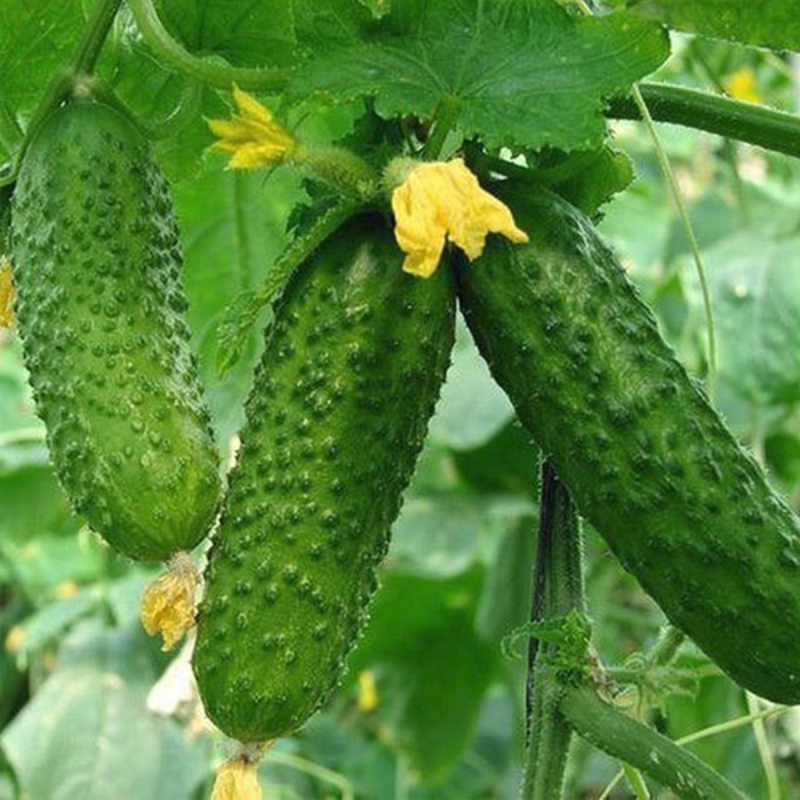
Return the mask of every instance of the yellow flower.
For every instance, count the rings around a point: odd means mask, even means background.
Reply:
[[[258,782],[257,769],[257,763],[241,758],[235,758],[224,763],[218,771],[212,794],[211,800],[262,800],[262,793]]]
[[[271,111],[250,95],[234,85],[233,96],[238,112],[233,115],[231,120],[208,120],[209,127],[218,139],[209,149],[232,155],[227,168],[235,169],[251,169],[279,163],[294,151],[296,142],[289,132],[275,119]]]
[[[515,243],[528,242],[528,235],[518,228],[508,207],[495,197],[482,189],[475,175],[467,168],[462,159],[455,159],[449,162],[420,163],[413,168],[403,183],[393,192],[392,205],[396,221],[395,234],[398,244],[407,255],[403,267],[406,272],[426,278],[435,272],[448,238],[473,261],[482,254],[488,233],[499,233]]]
[[[15,292],[12,280],[11,265],[8,259],[0,256],[0,327],[12,327],[14,323],[13,303],[14,303]]]
[[[163,637],[162,651],[171,650],[184,634],[195,625],[195,593],[199,584],[199,574],[192,558],[188,553],[180,553],[175,556],[169,570],[147,586],[143,595],[140,608],[140,617],[145,631],[151,636],[159,634]]]
[[[733,98],[744,101],[754,103],[758,103],[762,102],[762,97],[758,91],[756,75],[752,69],[748,68],[741,68],[732,74],[725,82],[725,87],[728,92]]]
[[[358,677],[359,688],[358,699],[359,710],[363,713],[369,713],[373,711],[378,707],[379,701],[375,676],[372,671],[367,670],[361,672]]]

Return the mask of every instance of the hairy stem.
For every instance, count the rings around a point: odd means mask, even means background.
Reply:
[[[551,464],[544,462],[542,468],[540,516],[531,618],[534,623],[567,616],[571,611],[584,611],[581,539],[578,515],[566,488],[559,480]],[[561,797],[566,763],[572,732],[559,710],[560,685],[548,662],[547,651],[558,646],[550,644],[539,645],[538,639],[532,638],[529,645],[527,697],[530,741],[521,797],[525,800],[557,800]]]
[[[179,72],[210,86],[221,89],[230,89],[234,83],[244,89],[278,91],[285,87],[290,74],[288,70],[277,68],[244,68],[211,62],[193,55],[171,36],[161,21],[151,0],[126,0],[139,29],[149,47],[163,62]]]
[[[800,116],[765,107],[760,105],[736,100],[717,94],[669,84],[644,82],[639,85],[639,90],[654,120],[701,130],[791,156],[800,158]],[[642,112],[633,96],[612,99],[605,114],[611,118],[619,119],[642,120]]]
[[[623,714],[610,704],[600,699],[593,689],[586,687],[570,687],[563,690],[559,710],[578,734],[606,752],[636,767],[686,800],[745,800],[744,796],[724,778],[691,753],[655,731]]]

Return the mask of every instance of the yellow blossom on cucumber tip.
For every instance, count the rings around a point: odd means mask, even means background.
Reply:
[[[178,553],[173,559],[169,569],[147,586],[143,595],[140,608],[141,623],[149,636],[161,635],[163,639],[162,650],[167,651],[172,649],[177,643],[195,624],[195,594],[201,578],[190,554],[186,553]]]
[[[262,800],[262,794],[258,779],[258,760],[242,756],[238,756],[228,760],[218,769],[211,800]]]
[[[402,269],[411,274],[427,278],[435,272],[448,240],[461,249],[471,261],[482,255],[488,233],[498,233],[515,243],[528,242],[528,235],[516,226],[511,212],[507,206],[480,186],[477,178],[467,167],[462,159],[458,158],[447,162],[434,162],[420,163],[411,168],[406,178],[393,192],[392,205],[396,223],[395,234],[399,246],[407,255]]]
[[[0,327],[4,327],[11,328],[14,323],[14,316],[13,307],[15,295],[15,291],[13,286],[10,261],[6,258],[0,256]]]
[[[230,120],[212,119],[207,121],[210,128],[217,140],[209,149],[213,151],[223,152],[231,156],[228,165],[229,169],[253,169],[282,162],[296,149],[297,143],[294,138],[274,116],[271,111],[252,96],[233,85],[233,98],[237,110]]]

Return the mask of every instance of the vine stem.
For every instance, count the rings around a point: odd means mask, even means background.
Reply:
[[[767,720],[792,710],[793,707],[781,706],[740,717],[699,730],[678,739],[676,744],[683,745],[722,734],[748,726],[752,726],[755,721],[762,720]],[[597,799],[600,800],[607,800],[611,792],[626,775],[623,770],[619,771]]]
[[[552,466],[545,460],[541,470],[540,516],[531,617],[533,623],[566,616],[573,611],[584,612],[581,537],[579,519],[567,489],[559,480]],[[559,710],[560,684],[540,649],[551,650],[558,645],[540,644],[536,638],[531,638],[529,646],[527,695],[528,719],[530,740],[521,796],[523,800],[558,800],[562,794],[566,763],[572,732]]]
[[[20,163],[30,139],[44,119],[61,104],[74,88],[78,79],[92,73],[104,43],[118,11],[122,0],[98,0],[87,20],[85,27],[67,66],[60,69],[54,74],[32,118],[22,145],[15,161],[16,166]],[[13,182],[16,167],[9,176],[3,179],[4,184]]]
[[[759,712],[759,700],[752,694],[746,691],[746,698],[749,712],[753,719],[752,726],[754,736],[767,783],[769,800],[781,800],[782,795],[779,778],[769,745],[764,719],[758,716]]]
[[[759,105],[737,100],[714,93],[671,84],[655,82],[639,83],[639,90],[654,120],[705,131],[800,159],[800,116]],[[642,120],[643,116],[633,95],[611,99],[606,111],[606,116],[615,119]]]
[[[277,91],[286,87],[290,74],[289,70],[277,68],[244,68],[211,62],[193,55],[171,36],[161,21],[151,0],[126,0],[133,15],[138,28],[149,47],[160,59],[177,71],[214,88],[229,90],[234,82],[243,89]]]
[[[745,800],[744,796],[724,778],[691,753],[652,729],[632,719],[601,699],[593,689],[586,687],[565,687],[559,707],[560,711],[578,734],[604,751],[639,769],[687,800]]]
[[[708,344],[708,374],[707,389],[709,397],[713,400],[717,373],[717,354],[716,331],[712,301],[705,269],[699,247],[682,195],[667,155],[659,139],[649,108],[638,87],[634,85],[632,94],[654,143],[658,159],[665,177],[683,227],[687,236],[700,284],[706,321]]]
[[[441,101],[436,111],[434,119],[434,127],[432,133],[425,144],[422,151],[422,157],[427,160],[435,160],[439,158],[448,136],[455,127],[460,115],[461,109],[459,100],[454,97],[445,97]]]

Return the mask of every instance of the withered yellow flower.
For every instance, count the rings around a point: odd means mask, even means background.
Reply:
[[[208,120],[209,127],[218,140],[208,149],[225,153],[231,156],[227,167],[233,169],[252,169],[280,163],[292,153],[296,147],[296,140],[275,118],[271,111],[250,95],[234,85],[233,96],[237,111],[230,120]]]
[[[747,102],[756,103],[762,102],[762,98],[758,90],[756,75],[752,69],[748,68],[741,68],[733,73],[725,82],[725,87],[727,91],[733,98]]]
[[[195,595],[200,579],[196,566],[190,554],[186,553],[178,553],[173,560],[169,570],[148,585],[143,595],[140,607],[140,615],[143,626],[148,635],[161,635],[163,639],[162,650],[167,651],[172,649],[183,636],[195,623]]]
[[[528,235],[518,228],[508,207],[481,187],[476,177],[466,166],[462,158],[446,162],[421,163],[413,167],[404,182],[393,192],[392,203],[396,224],[395,233],[398,244],[406,255],[403,271],[422,277],[428,277],[435,272],[448,239],[461,249],[472,261],[482,254],[488,233],[499,233],[515,243],[528,242]]]
[[[14,323],[14,317],[13,308],[15,292],[12,280],[11,267],[10,261],[5,258],[0,258],[0,327],[12,327]]]
[[[262,800],[262,793],[258,782],[257,769],[257,764],[242,758],[237,758],[228,761],[219,768],[214,786],[211,800]]]

